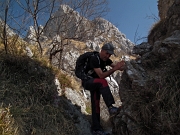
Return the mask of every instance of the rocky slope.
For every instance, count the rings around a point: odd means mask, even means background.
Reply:
[[[179,10],[180,2],[179,0],[170,0],[172,1],[158,0],[158,6],[159,10],[160,20],[152,29],[149,34],[147,43],[143,43],[137,46],[135,46],[133,52],[141,56],[135,60],[127,61],[127,68],[125,72],[123,72],[122,79],[119,85],[119,93],[123,104],[123,108],[120,115],[115,118],[114,125],[114,132],[119,135],[124,134],[140,135],[144,135],[169,134],[174,135],[179,133],[179,120],[179,115],[175,115],[179,112],[179,101],[177,98],[179,95],[180,83],[178,78],[180,77],[180,26],[180,14]]]
[[[43,48],[47,50],[51,50],[54,46],[54,45],[62,43],[63,38],[73,38],[81,37],[82,31],[86,31],[90,29],[85,35],[82,39],[71,40],[66,47],[65,45],[63,49],[62,59],[62,63],[61,68],[74,77],[74,69],[76,60],[78,56],[82,53],[86,51],[90,51],[94,50],[99,51],[103,43],[109,41],[113,42],[114,46],[115,46],[116,50],[117,57],[114,57],[114,59],[119,59],[123,57],[129,59],[128,56],[132,54],[132,49],[135,45],[129,40],[112,24],[108,21],[102,18],[98,18],[92,21],[86,19],[80,16],[79,16],[78,12],[72,11],[72,9],[66,5],[62,5],[58,11],[53,16],[59,19],[54,21],[50,21],[41,38],[42,40]],[[75,105],[80,106],[82,114],[91,115],[87,114],[86,110],[89,106],[86,105],[90,104],[89,93],[88,91],[84,91],[82,87],[76,90],[73,90],[68,88],[63,92],[60,85],[56,79],[59,92],[59,95],[65,94],[66,97]],[[111,79],[106,78],[110,84],[110,87],[114,96],[116,100],[116,104],[118,107],[121,103],[118,93],[119,85],[118,87],[117,81],[121,82],[120,81],[121,76],[122,72],[116,72]],[[66,26],[68,26],[71,31],[63,34],[65,34],[64,37],[57,34],[56,30],[58,29],[60,34],[64,30],[62,26],[59,30],[57,21],[59,24],[62,20],[57,16],[64,16],[72,19],[75,21],[66,22]],[[106,107],[103,101],[101,101],[102,107],[101,105],[102,121],[103,121],[102,125],[106,128],[111,128],[111,124],[109,120],[109,115]],[[90,134],[90,127],[86,128],[91,120],[90,118],[88,123],[81,117],[79,112],[75,114],[79,117],[77,124],[82,129],[80,134]],[[34,33],[33,26],[29,31],[27,36],[26,41],[33,43]],[[57,54],[53,59],[53,64],[58,66],[58,59],[60,54]],[[68,110],[68,113],[70,114],[74,113],[70,110],[74,110],[73,108]],[[73,27],[78,25],[78,29]],[[80,19],[82,23],[78,24]],[[117,78],[116,82],[113,78]],[[87,125],[84,128],[83,125]],[[45,52],[48,54],[50,52]],[[76,79],[78,80],[80,84],[80,80]],[[71,116],[74,118],[74,115]]]
[[[180,30],[180,12],[179,10],[180,0],[159,0],[158,3],[160,21],[155,24],[148,36],[148,42],[144,42],[139,45],[135,46],[112,24],[106,20],[100,18],[90,21],[85,18],[80,17],[77,12],[71,11],[73,10],[65,5],[61,7],[57,13],[57,15],[68,15],[69,12],[73,13],[73,19],[76,20],[83,19],[81,26],[82,29],[78,29],[80,34],[76,37],[80,37],[82,30],[89,29],[89,26],[93,26],[89,34],[80,40],[70,41],[67,47],[64,47],[62,69],[64,69],[73,76],[73,70],[75,65],[75,61],[80,54],[88,50],[99,50],[103,42],[111,41],[114,43],[118,54],[127,55],[132,52],[140,56],[134,60],[126,59],[127,68],[123,73],[119,72],[113,75],[113,79],[117,81],[111,81],[111,89],[116,99],[120,104],[122,100],[123,108],[118,116],[112,119],[113,125],[110,123],[107,110],[102,100],[102,123],[104,127],[108,128],[112,126],[114,134],[121,135],[129,134],[130,135],[156,135],[163,134],[168,135],[170,134],[175,135],[179,133],[179,115],[180,107],[179,109],[180,84],[179,80],[180,76]],[[73,130],[77,128],[78,130],[76,134],[84,135],[85,134],[90,135],[90,119],[86,109],[89,102],[88,95],[86,95],[82,88],[75,90],[70,88],[62,89],[60,84],[56,78],[51,78],[51,83],[54,91],[58,90],[58,93],[53,100],[53,105],[55,106],[64,103],[63,109],[61,111],[65,112],[65,116],[71,119],[69,123],[74,122]],[[48,50],[52,49],[55,43],[61,43],[62,39],[58,34],[52,31],[56,28],[55,22],[51,22],[49,26],[41,37],[44,48]],[[70,32],[65,34],[64,38],[70,37],[74,37],[74,29]],[[31,28],[26,39],[34,38],[33,35],[33,28]],[[68,26],[76,26],[76,21],[68,22]],[[68,100],[62,100],[61,95],[65,95]],[[55,56],[53,63],[56,65],[58,61]],[[33,76],[36,72],[37,68],[33,68]],[[81,42],[83,45],[82,49],[80,49]],[[105,33],[98,36],[97,35],[102,32]],[[34,56],[32,52],[30,57]],[[53,79],[55,80],[55,84],[53,83]],[[96,37],[91,35],[96,34]],[[44,71],[43,74],[48,73]],[[48,42],[50,40],[53,42]]]

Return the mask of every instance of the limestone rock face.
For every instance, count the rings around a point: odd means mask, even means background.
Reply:
[[[154,43],[159,40],[163,40],[172,34],[175,30],[179,30],[180,28],[180,0],[159,0],[158,5],[159,12],[160,18],[160,20],[155,24],[154,25],[148,36],[148,42],[153,45],[153,43]]]
[[[172,5],[174,1],[175,0],[160,0],[158,1],[158,5],[159,15],[160,19],[163,19],[167,17],[167,13],[169,9]]]
[[[120,133],[133,135],[156,134],[179,134],[178,122],[171,120],[166,117],[165,112],[169,116],[174,116],[173,119],[178,119],[179,117],[175,115],[176,111],[175,112],[172,105],[167,107],[164,103],[163,98],[167,96],[168,97],[164,99],[169,103],[176,104],[175,108],[179,109],[179,102],[174,99],[170,101],[172,98],[170,94],[171,92],[176,95],[179,93],[179,86],[175,85],[178,83],[180,64],[179,66],[180,58],[180,0],[159,0],[158,5],[159,10],[160,20],[152,30],[148,37],[148,41],[146,44],[145,42],[138,45],[133,48],[133,52],[139,56],[137,59],[126,62],[127,68],[123,73],[121,79],[119,83],[119,94],[122,100],[123,108],[120,113],[113,121],[114,129],[113,128],[114,133]],[[165,123],[173,123],[173,126],[168,127]],[[166,128],[166,130],[161,130]],[[161,93],[161,96],[158,94]]]

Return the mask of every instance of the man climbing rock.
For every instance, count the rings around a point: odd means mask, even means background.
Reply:
[[[116,114],[121,110],[118,108],[113,106],[115,103],[114,99],[107,82],[105,78],[109,76],[115,72],[115,71],[119,70],[121,71],[125,69],[125,62],[123,61],[117,62],[116,64],[111,61],[110,56],[114,54],[114,48],[112,44],[111,43],[107,43],[103,45],[100,52],[93,55],[89,58],[86,68],[85,73],[88,77],[86,77],[83,79],[82,80],[82,84],[85,89],[90,91],[91,95],[92,118],[92,126],[93,134],[96,135],[106,135],[108,134],[104,132],[103,129],[100,124],[100,95],[102,95],[102,96],[107,107],[108,107],[109,113],[111,116]],[[107,66],[113,67],[109,70],[107,70],[106,67]]]

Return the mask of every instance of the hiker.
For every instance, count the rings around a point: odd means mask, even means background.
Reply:
[[[116,63],[113,63],[111,59],[109,59],[112,54],[113,56],[114,52],[114,48],[112,44],[111,43],[107,43],[103,45],[100,52],[90,57],[86,69],[86,75],[87,73],[89,77],[87,79],[83,79],[82,81],[82,85],[84,88],[85,89],[90,91],[91,97],[92,117],[92,129],[94,134],[97,135],[106,135],[106,134],[103,130],[100,124],[100,94],[101,94],[108,109],[110,116],[118,113],[121,110],[118,108],[113,106],[115,103],[114,99],[107,82],[105,78],[109,76],[115,72],[117,70],[123,71],[125,68],[125,62],[123,61],[121,61],[115,64]],[[107,66],[113,67],[109,70],[107,70],[106,67]],[[90,71],[91,71],[91,73],[87,72]]]

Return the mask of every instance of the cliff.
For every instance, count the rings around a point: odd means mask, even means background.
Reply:
[[[136,60],[132,60],[127,63],[127,68],[125,72],[123,72],[121,81],[119,84],[119,93],[122,100],[123,106],[121,112],[114,121],[114,132],[117,134],[144,135],[157,135],[161,134],[172,135],[179,134],[179,106],[179,96],[180,82],[178,78],[180,77],[180,21],[180,0],[169,0],[167,1],[163,0],[159,0],[158,5],[160,21],[155,24],[152,28],[148,36],[148,42],[135,46],[133,52],[140,56]]]

